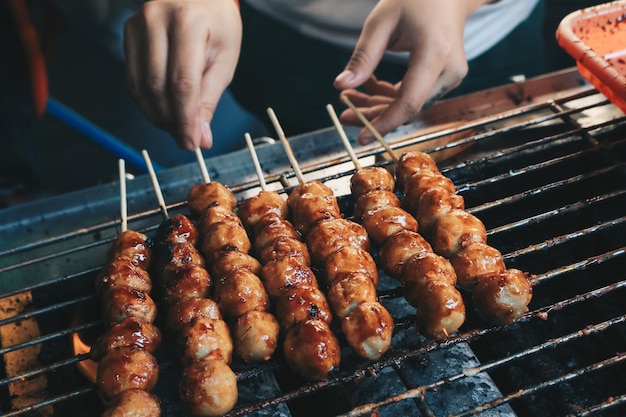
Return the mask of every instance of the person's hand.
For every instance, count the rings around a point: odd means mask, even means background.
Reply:
[[[368,16],[356,47],[346,68],[336,79],[334,84],[367,118],[381,135],[385,134],[412,119],[424,108],[458,85],[467,74],[468,66],[464,49],[464,28],[466,20],[472,12],[487,0],[380,0]],[[408,50],[409,56],[407,71],[401,82],[394,84],[378,80],[372,75],[386,50],[399,52]],[[363,125],[351,109],[347,109],[340,116],[341,122],[348,125]],[[373,136],[366,128],[359,133],[358,142],[365,144],[373,141]],[[361,85],[365,88],[365,93],[354,90]]]
[[[127,75],[131,93],[146,116],[156,125],[172,134],[177,144],[184,149],[210,148],[212,144],[210,124],[219,99],[232,79],[240,52],[242,31],[240,15],[235,0],[153,0],[145,3],[141,9],[126,22],[124,41]]]

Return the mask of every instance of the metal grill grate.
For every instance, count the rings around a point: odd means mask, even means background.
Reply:
[[[307,383],[292,375],[280,357],[256,366],[235,363],[243,398],[230,415],[379,415],[467,416],[472,415],[563,416],[626,415],[626,295],[626,118],[600,95],[589,87],[576,92],[479,117],[448,130],[392,142],[398,151],[420,147],[435,155],[463,150],[440,163],[441,172],[453,180],[468,209],[487,226],[489,243],[503,253],[507,265],[533,273],[534,294],[529,313],[510,326],[488,327],[470,310],[461,331],[442,344],[416,336],[410,311],[393,279],[381,278],[380,299],[395,316],[394,348],[377,363],[366,363],[355,358],[346,347],[340,373],[323,383]],[[0,228],[0,333],[1,347],[0,394],[2,415],[74,415],[97,414],[102,411],[94,388],[76,368],[87,356],[73,354],[72,335],[100,332],[93,282],[106,250],[118,231],[115,193],[98,191],[69,196],[70,202],[59,203],[66,218],[81,218],[72,225],[59,225],[51,214],[57,206],[41,207],[37,217],[27,210],[24,217]],[[342,151],[317,150],[322,157],[308,160],[305,147],[297,148],[305,177],[325,181],[337,191],[343,212],[350,217],[353,204],[347,184],[354,169]],[[128,208],[141,207],[129,220],[129,227],[151,235],[161,219],[146,179],[137,178]],[[164,405],[164,415],[183,415],[176,400],[175,388],[178,368],[166,341],[161,357],[161,376],[157,391]],[[269,151],[260,163],[277,167],[268,171],[268,185],[277,189],[296,184],[283,153]],[[178,171],[164,181],[169,213],[185,212],[184,195],[194,180],[178,178]],[[211,177],[227,184],[241,198],[258,192],[258,184],[251,175],[233,182],[218,174]],[[370,164],[389,165],[383,150],[372,146],[358,155]],[[339,141],[329,132],[322,132],[325,141]]]

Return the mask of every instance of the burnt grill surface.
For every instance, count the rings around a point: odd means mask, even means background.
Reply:
[[[435,134],[427,140],[407,139],[392,144],[397,153],[418,145],[435,156],[463,146],[464,151],[439,163],[442,173],[452,179],[466,202],[467,210],[480,218],[488,229],[488,242],[503,253],[507,265],[531,273],[534,286],[530,312],[510,326],[489,327],[472,311],[470,297],[464,293],[469,317],[458,333],[441,345],[416,335],[411,312],[392,278],[382,277],[379,296],[395,318],[394,347],[376,364],[356,359],[344,342],[342,369],[327,382],[310,384],[297,378],[286,366],[280,355],[266,363],[253,366],[234,361],[243,398],[230,415],[391,415],[455,416],[482,415],[553,416],[626,416],[626,290],[626,118],[590,87],[581,93],[529,105],[464,124],[448,134],[456,136],[452,142],[441,145],[447,134]],[[39,333],[12,346],[6,332],[1,333],[0,402],[2,415],[99,415],[103,409],[92,384],[76,368],[87,356],[73,354],[72,335],[77,332],[88,340],[101,332],[97,299],[92,286],[107,249],[120,228],[113,212],[109,218],[90,226],[43,234],[36,239],[11,235],[21,228],[33,227],[28,220],[2,229],[0,255],[1,329],[18,328],[35,321]],[[165,342],[159,354],[161,377],[156,390],[161,399],[165,415],[185,415],[176,399],[176,383],[180,370],[170,343]],[[354,170],[346,156],[301,166],[308,177],[327,181],[344,190]],[[152,235],[162,218],[155,208],[138,211],[129,218],[129,227]],[[212,179],[224,181],[240,198],[258,192],[258,181],[231,183],[212,174]],[[288,170],[267,176],[276,189],[296,182]],[[371,164],[391,165],[378,147],[359,154]],[[16,374],[7,371],[14,355],[30,351],[30,363],[22,364]],[[18,385],[40,380],[45,383],[28,397],[14,393]],[[350,217],[354,202],[346,191],[339,198],[343,213]],[[184,201],[179,198],[168,206],[169,213],[186,212]],[[94,209],[77,203],[73,215],[87,218]],[[140,195],[151,193],[150,187],[141,187]],[[194,182],[179,186],[181,193]],[[165,194],[166,202],[176,193]],[[23,312],[11,313],[24,306]]]

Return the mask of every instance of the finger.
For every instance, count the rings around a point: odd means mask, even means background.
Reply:
[[[159,28],[155,29],[146,23],[151,9],[146,8],[148,15],[139,14],[130,19],[125,26],[125,46],[127,79],[131,93],[136,100],[140,108],[149,120],[162,129],[169,130],[172,122],[168,98],[165,92],[168,46],[167,33]]]
[[[365,107],[360,107],[355,104],[355,105],[362,115],[368,120],[373,120],[377,117],[384,112],[384,110],[388,107],[388,103],[383,103]],[[364,125],[360,118],[350,109],[346,109],[341,113],[340,118],[341,123],[345,125],[352,126],[364,126]],[[371,140],[368,142],[360,142],[364,144],[371,142]]]
[[[343,90],[349,88],[354,88],[366,82],[373,73],[381,59],[387,47],[392,32],[394,28],[392,19],[379,19],[370,17],[366,21],[349,62],[343,72],[338,75],[334,82],[335,89]]]
[[[378,80],[374,77],[372,77],[366,81],[363,86],[365,91],[372,95],[386,96],[391,98],[395,98],[398,94],[399,86],[401,84],[395,85],[385,81]]]
[[[172,106],[171,110],[174,118],[175,124],[172,132],[178,144],[184,149],[193,151],[201,144],[201,127],[197,119],[200,106],[200,91],[202,84],[202,77],[206,65],[205,46],[208,41],[208,33],[203,30],[186,30],[186,25],[194,24],[184,20],[171,25],[170,42],[170,59],[168,69],[168,93]]]

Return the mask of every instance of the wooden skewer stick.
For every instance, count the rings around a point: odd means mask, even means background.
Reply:
[[[357,171],[361,170],[362,167],[357,157],[343,128],[332,105],[331,104],[327,104],[326,108],[341,139]]]
[[[206,164],[204,157],[200,148],[197,148],[195,152],[198,163],[199,164],[203,179],[205,183],[207,183],[211,182],[211,181]]]
[[[281,141],[296,175],[300,184],[304,185],[306,182],[300,169],[299,165],[291,147],[274,112],[272,108],[267,109],[268,114]]]
[[[350,107],[365,126],[374,136],[378,141],[385,149],[392,159],[396,162],[398,162],[399,158],[397,155],[389,145],[380,134],[357,107],[346,97],[344,95],[341,100]]]
[[[255,168],[260,184],[262,190],[267,192],[267,186],[257,154],[250,134],[246,132],[244,135],[248,148],[254,164]]]
[[[127,211],[126,188],[126,182],[125,159],[119,159],[119,170],[120,192],[120,202],[121,224],[121,233],[127,231]]]
[[[146,163],[151,180],[159,203],[159,206],[161,209],[164,219],[170,218],[163,198],[162,191],[155,173],[153,165],[149,156],[146,150],[142,150],[142,154]]]

